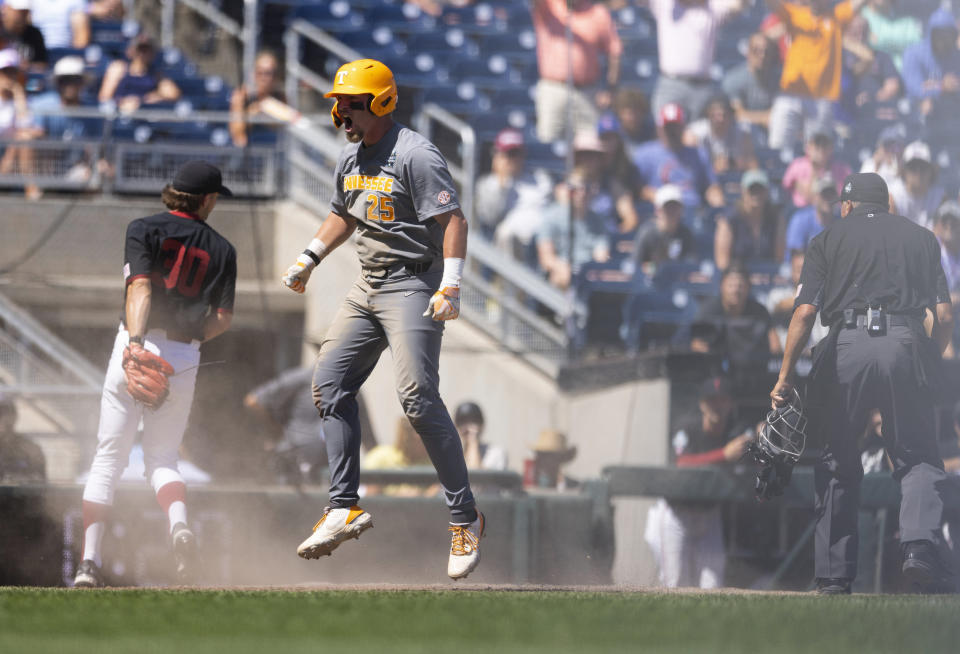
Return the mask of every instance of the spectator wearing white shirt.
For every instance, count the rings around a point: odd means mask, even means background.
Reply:
[[[723,95],[717,95],[710,100],[704,112],[704,117],[690,124],[687,129],[684,140],[686,145],[701,148],[708,154],[715,173],[742,172],[758,167],[752,138],[749,131],[737,123],[733,107],[729,99]]]
[[[921,141],[913,141],[904,150],[901,174],[889,187],[891,203],[890,209],[891,213],[899,214],[924,227],[933,229],[933,221],[937,210],[944,198],[944,189],[935,183],[939,171],[932,158],[929,146]]]
[[[662,107],[671,103],[677,103],[684,107],[688,115],[697,116],[701,114],[708,101],[719,90],[711,75],[719,26],[732,14],[743,8],[743,0],[647,0],[650,10],[657,22],[658,47],[660,74],[653,96],[653,113],[658,115]]]

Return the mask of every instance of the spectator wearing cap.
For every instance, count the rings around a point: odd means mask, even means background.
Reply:
[[[469,469],[500,470],[506,470],[508,466],[507,452],[502,448],[490,445],[483,440],[483,434],[485,426],[484,415],[479,405],[472,401],[465,401],[456,407],[454,415],[454,423],[461,438],[466,464]]]
[[[618,221],[618,232],[623,233],[633,233],[641,221],[636,207],[640,197],[639,173],[627,152],[619,122],[613,113],[604,113],[597,124],[597,134],[603,149],[600,176],[600,184],[603,191],[613,200]]]
[[[18,414],[14,400],[10,395],[0,392],[0,483],[41,483],[46,481],[45,457],[40,447],[28,438],[18,433],[15,428]]]
[[[811,205],[798,209],[791,217],[787,228],[785,249],[788,254],[794,250],[805,251],[812,239],[836,220],[836,204],[839,198],[835,180],[829,173],[816,179],[812,185],[814,200]]]
[[[691,115],[697,116],[701,114],[711,96],[717,92],[717,86],[712,77],[712,69],[718,32],[724,21],[744,7],[743,0],[647,0],[651,12],[657,23],[657,35],[660,72],[653,97],[654,112],[659,112],[666,104],[675,103],[681,105]]]
[[[887,127],[880,133],[875,150],[872,155],[863,161],[860,171],[862,173],[874,172],[881,176],[889,187],[900,174],[904,147],[906,143],[906,130],[903,124],[898,123]]]
[[[769,358],[782,352],[782,346],[769,312],[751,296],[751,285],[746,267],[741,262],[732,262],[721,275],[720,296],[706,301],[700,305],[699,312],[691,327],[691,351],[720,355],[727,363],[732,373],[741,374],[750,374],[766,370]]]
[[[708,157],[698,149],[684,145],[683,136],[686,124],[685,112],[680,105],[670,103],[661,108],[658,118],[657,140],[648,142],[636,148],[633,154],[633,161],[640,173],[643,199],[652,203],[657,188],[666,184],[675,184],[683,190],[685,207],[698,208],[704,202],[712,207],[721,207],[724,203],[723,193],[717,182]]]
[[[500,130],[494,140],[491,157],[491,169],[477,181],[474,215],[481,234],[492,239],[497,228],[508,214],[515,209],[538,211],[544,207],[549,196],[552,185],[547,175],[541,171],[530,171],[526,169],[526,151],[524,137],[521,131],[511,128]]]
[[[7,47],[16,49],[20,57],[22,68],[28,72],[42,72],[46,70],[49,62],[47,50],[42,33],[35,26],[30,23],[30,13],[33,0],[5,0],[0,8],[0,25],[2,29],[0,36],[0,41],[5,41]]]
[[[16,50],[12,48],[0,49],[0,139],[16,141],[29,141],[36,137],[36,131],[30,111],[25,90],[21,82],[20,58]],[[32,147],[20,145],[8,145],[3,151],[0,161],[0,175],[12,175],[17,174],[29,178],[34,175],[35,156]],[[39,188],[29,181],[25,185],[25,196],[29,199],[38,199],[41,195]]]
[[[722,90],[728,96],[735,111],[738,122],[756,125],[764,128],[768,127],[771,107],[780,89],[779,84],[781,72],[779,56],[773,42],[763,34],[758,32],[752,35],[748,41],[746,60],[728,71],[722,80]]]
[[[656,125],[650,110],[649,100],[644,92],[638,88],[627,86],[622,86],[614,93],[613,104],[613,110],[620,125],[620,128],[628,153],[632,153],[635,148],[656,137]]]
[[[923,40],[923,25],[915,16],[904,15],[898,9],[896,0],[869,0],[868,5],[862,11],[862,16],[869,22],[870,36],[869,44],[875,51],[885,53],[891,57],[898,71],[902,69],[903,55],[908,47]]]
[[[660,498],[648,514],[645,539],[651,546],[658,564],[660,583],[667,587],[717,588],[724,585],[725,561],[726,555],[723,534],[721,504],[691,503]],[[754,438],[754,430],[737,418],[736,406],[729,381],[722,378],[709,378],[701,384],[697,399],[698,412],[693,418],[682,421],[671,440],[672,458],[676,466],[685,468],[736,464],[743,455],[749,442]]]
[[[842,40],[844,31],[857,12],[863,7],[865,0],[846,0],[835,5],[829,0],[812,0],[807,4],[770,0],[766,0],[768,6],[783,22],[791,40],[785,58],[781,81],[782,94],[776,99],[771,110],[769,144],[774,149],[793,147],[804,135],[805,123],[813,120],[819,123],[826,123],[832,119],[833,103],[840,99],[842,67]]]
[[[111,62],[107,68],[98,95],[99,102],[115,101],[121,112],[134,112],[142,105],[177,101],[182,93],[175,83],[155,69],[156,49],[154,41],[144,33],[131,40],[126,51],[126,60],[118,59]]]
[[[598,118],[597,103],[609,105],[610,90],[618,84],[622,44],[610,11],[604,3],[591,0],[533,0],[532,5],[532,16],[536,36],[539,79],[536,89],[537,137],[541,142],[551,142],[565,137],[568,126],[572,130],[579,125],[595,125]],[[605,78],[601,67],[601,54],[608,58]],[[567,126],[567,113],[572,114],[573,125]],[[568,26],[574,37],[568,44],[567,33]],[[572,88],[568,88],[568,81],[572,81]]]
[[[682,222],[685,210],[683,203],[683,192],[677,185],[667,184],[657,189],[654,202],[655,208],[654,219],[645,223],[636,235],[635,261],[639,266],[656,265],[666,261],[675,261],[690,260],[696,257],[695,240],[691,230]]]
[[[953,201],[948,201],[941,205],[937,211],[933,230],[940,244],[941,252],[941,262],[946,278],[955,312],[960,306],[960,203]]]
[[[771,199],[769,178],[763,170],[754,169],[746,171],[741,178],[741,187],[743,191],[736,210],[732,217],[718,216],[714,238],[714,259],[718,270],[725,270],[735,259],[746,263],[765,262],[779,262],[783,259],[785,224],[781,212]]]
[[[532,481],[535,487],[546,490],[562,491],[575,489],[579,485],[578,481],[564,474],[563,467],[575,458],[577,451],[577,446],[569,444],[565,433],[552,429],[545,429],[540,432],[537,441],[529,445],[533,454],[532,469]]]
[[[902,74],[908,97],[919,103],[921,115],[928,115],[934,110],[936,102],[942,99],[956,102],[960,87],[960,49],[958,49],[958,34],[957,21],[949,9],[940,8],[931,15],[928,21],[926,37],[921,41],[912,45],[904,52]],[[954,113],[950,118],[956,118]]]
[[[899,117],[898,110],[890,105],[903,95],[903,86],[897,69],[889,54],[871,49],[869,22],[862,16],[855,16],[844,33],[843,72],[843,83],[839,110],[845,122],[852,123],[860,118],[885,118],[890,116]]]
[[[536,236],[536,243],[539,265],[552,285],[564,290],[570,286],[572,278],[585,263],[596,262],[603,263],[610,258],[610,240],[607,225],[611,216],[599,215],[591,210],[592,201],[596,193],[596,184],[590,184],[583,173],[575,169],[569,175],[566,181],[557,187],[557,200],[543,212],[543,219]],[[571,259],[571,231],[573,232],[572,255]]]
[[[915,141],[905,146],[901,174],[889,187],[890,199],[890,212],[901,215],[922,226],[932,229],[936,211],[944,198],[944,189],[936,183],[939,170],[932,158],[929,146],[921,141]]]
[[[686,145],[701,148],[709,155],[713,171],[718,174],[743,172],[758,167],[752,137],[748,129],[737,122],[733,107],[728,98],[721,94],[713,97],[707,104],[702,118],[690,124],[686,131],[684,139]]]
[[[804,149],[805,154],[792,162],[785,171],[782,183],[784,189],[791,194],[792,204],[797,208],[807,207],[813,200],[812,184],[814,180],[829,175],[836,181],[839,194],[839,185],[851,172],[850,166],[834,157],[834,137],[833,130],[827,126],[814,124],[810,127]]]

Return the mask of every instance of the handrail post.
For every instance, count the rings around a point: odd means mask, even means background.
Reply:
[[[163,49],[169,49],[174,47],[175,18],[175,0],[162,0],[161,29],[161,44]]]
[[[239,82],[245,82],[248,88],[252,88],[253,82],[253,73],[257,47],[258,35],[257,27],[259,23],[258,18],[258,0],[244,0],[244,20],[242,30],[243,52],[243,79]]]
[[[285,49],[285,88],[286,100],[289,105],[295,109],[299,109],[298,79],[298,70],[301,53],[301,40],[299,34],[290,27],[285,32],[283,37]]]

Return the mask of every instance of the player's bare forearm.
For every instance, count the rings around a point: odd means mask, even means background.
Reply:
[[[203,329],[203,338],[204,342],[208,341],[226,332],[230,327],[232,323],[232,312],[226,311],[216,311],[205,319]]]
[[[937,304],[936,309],[936,320],[933,326],[932,337],[940,349],[941,354],[945,351],[951,340],[953,329],[953,315],[951,302]]]
[[[343,243],[349,238],[356,229],[357,221],[352,218],[345,218],[336,213],[330,212],[314,236],[325,244],[327,254]]]
[[[797,362],[808,341],[817,316],[818,310],[816,306],[808,304],[801,304],[795,309],[789,325],[779,379],[783,383],[791,378]]]
[[[132,336],[138,336],[142,337],[145,333],[151,307],[151,300],[152,290],[150,278],[138,278],[131,282],[127,290],[125,309],[125,322],[128,333]]]
[[[466,256],[468,227],[467,222],[461,211],[458,209],[436,217],[437,222],[444,228],[443,255],[445,259],[450,258],[464,259]]]

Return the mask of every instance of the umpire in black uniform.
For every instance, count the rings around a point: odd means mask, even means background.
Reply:
[[[857,571],[859,490],[863,474],[857,438],[863,431],[867,415],[874,407],[882,412],[884,444],[901,487],[900,529],[904,576],[921,590],[940,590],[949,576],[940,535],[945,475],[935,433],[933,395],[938,389],[939,360],[950,338],[952,323],[950,298],[940,260],[940,247],[932,232],[888,211],[888,189],[882,178],[874,173],[852,174],[845,180],[840,199],[842,218],[811,240],[804,263],[779,378],[771,393],[774,407],[785,404],[793,387],[793,370],[818,314],[831,331],[814,349],[807,398],[813,434],[823,446],[823,455],[815,467],[816,507],[815,573],[820,594],[849,593]]]

